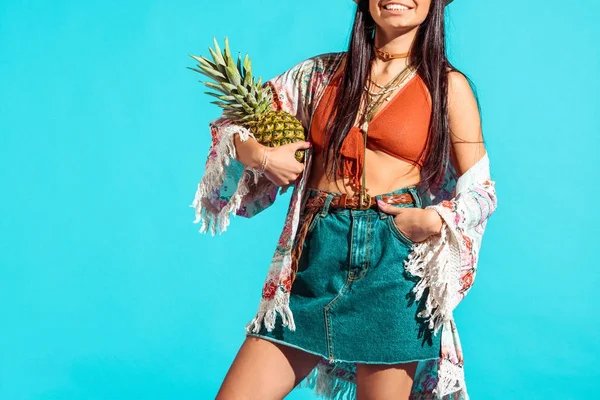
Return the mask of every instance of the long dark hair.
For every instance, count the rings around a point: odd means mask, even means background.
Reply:
[[[419,27],[411,49],[410,64],[414,65],[426,85],[432,98],[432,112],[427,143],[419,158],[426,152],[424,164],[421,173],[421,180],[427,187],[441,185],[450,163],[451,147],[448,117],[448,107],[447,92],[449,71],[458,71],[448,60],[446,54],[444,10],[445,0],[432,0],[428,16]],[[361,0],[358,4],[341,84],[337,92],[333,109],[328,121],[324,165],[327,175],[333,179],[341,167],[341,157],[340,150],[344,139],[353,125],[358,113],[364,86],[369,78],[373,54],[375,22],[369,13],[369,0]],[[474,92],[474,84],[467,78]],[[479,109],[479,101],[475,95]]]

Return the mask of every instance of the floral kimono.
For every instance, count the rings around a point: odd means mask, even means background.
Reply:
[[[466,295],[474,281],[482,238],[487,220],[497,206],[494,184],[490,177],[488,152],[459,178],[452,164],[448,169],[444,182],[440,187],[424,190],[421,183],[418,187],[426,208],[434,208],[443,220],[442,232],[414,245],[408,257],[401,266],[419,279],[414,289],[417,301],[425,296],[426,308],[418,315],[425,318],[436,335],[441,332],[442,348],[438,359],[419,361],[410,399],[468,399],[463,368],[463,356],[458,333],[453,317],[453,310]],[[306,151],[304,171],[292,185],[282,188],[277,187],[260,172],[237,161],[233,137],[238,133],[242,142],[254,134],[222,117],[210,122],[212,140],[204,172],[191,207],[195,208],[195,223],[201,223],[200,232],[220,233],[226,230],[232,214],[250,218],[270,206],[279,194],[294,186],[283,230],[280,236],[263,287],[257,314],[246,326],[246,332],[258,332],[263,324],[270,331],[274,328],[277,312],[281,315],[284,326],[295,331],[294,317],[289,307],[291,251],[294,239],[305,203],[306,185],[312,161],[312,147]],[[320,55],[307,59],[265,83],[272,88],[276,107],[295,115],[309,133],[312,116],[325,89],[343,59],[345,52],[335,52]],[[355,398],[356,389],[356,365],[322,359],[304,381],[304,385],[313,389],[315,393],[329,399]]]

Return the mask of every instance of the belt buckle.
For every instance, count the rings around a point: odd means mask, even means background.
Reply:
[[[361,210],[366,210],[370,208],[371,204],[371,196],[367,193],[365,193],[361,192],[359,196],[359,201],[358,208]]]

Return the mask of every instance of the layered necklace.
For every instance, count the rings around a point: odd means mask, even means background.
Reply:
[[[405,81],[413,70],[410,66],[407,66],[389,82],[385,85],[380,85],[370,79],[369,79],[372,84],[380,89],[379,91],[371,90],[366,84],[363,89],[368,93],[367,109],[367,113],[373,113],[378,106],[385,101],[390,101],[393,96],[392,93],[404,85]]]
[[[362,181],[359,197],[359,202],[362,208],[369,208],[372,197],[367,193],[365,168],[366,164],[366,148],[369,123],[375,115],[376,111],[383,102],[391,100],[393,92],[404,85],[405,81],[412,75],[414,69],[411,65],[407,65],[404,69],[399,72],[395,77],[386,84],[382,86],[373,81],[369,77],[369,81],[380,90],[376,91],[372,90],[366,85],[364,87],[367,96],[364,112],[362,113],[360,127],[364,139]],[[388,57],[395,58],[405,58],[409,53],[395,54],[391,55],[384,52]],[[381,58],[381,50],[375,47],[376,55]]]

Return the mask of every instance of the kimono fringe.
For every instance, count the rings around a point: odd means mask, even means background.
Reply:
[[[429,190],[423,198],[430,204],[446,200],[451,201],[453,208],[449,211],[438,205],[436,209],[448,226],[442,227],[442,233],[414,245],[406,263],[406,269],[419,279],[415,291],[419,299],[426,294],[424,315],[429,318],[429,325],[446,333],[446,322],[453,322],[452,311],[464,296],[460,279],[461,268],[475,268],[477,260],[475,256],[480,246],[486,220],[496,206],[495,194],[486,198],[485,193],[493,193],[487,151],[479,162],[459,177],[453,168],[449,168],[443,184],[433,192]],[[241,211],[258,197],[254,195],[256,188],[250,186],[253,169],[245,168],[240,176],[240,168],[225,168],[236,155],[232,136],[239,132],[241,139],[252,134],[239,127],[233,127],[226,134],[227,120],[211,124],[213,140],[206,166],[205,175],[200,183],[192,206],[196,209],[196,223],[202,221],[201,231],[222,232],[228,226],[231,213]],[[346,53],[340,52],[320,55],[305,61],[271,80],[279,108],[297,116],[308,127],[315,108]],[[458,341],[458,332],[453,333],[457,336],[442,337],[442,358],[433,363],[423,363],[422,383],[411,394],[410,400],[468,400],[462,369],[462,350]],[[323,364],[307,377],[306,386],[313,388],[318,395],[334,399],[356,398],[355,377],[336,364]],[[267,283],[282,285],[282,278],[288,271],[291,247],[288,235],[293,237],[298,218],[302,211],[295,197],[304,195],[307,171],[295,186],[281,239],[267,275]],[[266,292],[269,300],[261,299],[258,313],[247,326],[248,331],[259,331],[262,326],[272,329],[278,312],[292,330],[296,330],[287,299],[281,285],[272,298],[270,290]],[[310,170],[311,152],[307,151],[306,171]],[[467,252],[474,256],[467,261]],[[432,385],[437,373],[439,379]],[[239,167],[236,160],[232,167]],[[446,361],[441,361],[446,357],[452,357]],[[461,362],[453,364],[455,358]]]
[[[318,363],[301,384],[300,386],[312,389],[316,395],[329,400],[352,400],[356,399],[356,384],[353,382],[336,375],[336,368],[320,363]]]
[[[430,289],[425,302],[425,309],[417,315],[428,320],[428,326],[436,335],[444,322],[452,318],[452,311],[457,303],[455,294],[460,288],[459,274],[460,256],[456,250],[458,245],[457,240],[447,223],[444,223],[440,235],[431,237],[426,241],[415,244],[405,263],[405,269],[410,273],[420,279],[413,289],[417,302],[421,299],[426,289]]]
[[[439,366],[438,377],[443,377],[438,382],[433,392],[436,398],[447,398],[461,400],[468,400],[469,398],[466,390],[464,376],[464,369],[460,366],[455,364],[451,361],[444,358]]]
[[[299,386],[313,390],[314,394],[328,400],[355,400],[357,390],[355,381],[356,375],[351,373],[349,377],[346,371],[339,372],[335,365],[328,364],[320,361],[317,365],[301,383]],[[438,377],[442,375],[443,379],[439,381],[432,392],[422,393],[411,393],[410,400],[469,400],[469,397],[464,386],[464,371],[462,367],[455,364],[449,359],[441,359],[438,365]]]
[[[210,201],[210,193],[219,189],[225,179],[226,166],[230,165],[231,161],[236,159],[236,151],[234,143],[234,134],[239,133],[240,140],[245,141],[250,137],[255,137],[250,131],[243,127],[236,125],[228,125],[217,129],[222,129],[222,137],[214,147],[215,159],[207,162],[204,175],[198,185],[193,202],[190,207],[195,208],[195,219],[193,223],[202,223],[199,232],[203,233],[210,230],[212,236],[224,232],[229,225],[231,213],[235,213],[240,208],[243,199],[250,191],[249,181],[251,177],[248,171],[254,171],[254,180],[256,184],[259,175],[254,168],[246,167],[238,183],[235,191],[226,205],[219,210]]]
[[[247,333],[258,333],[264,324],[265,328],[270,332],[274,329],[276,320],[277,312],[282,316],[282,325],[287,326],[289,330],[294,331],[296,329],[291,309],[289,307],[289,294],[279,289],[278,289],[275,295],[272,299],[268,299],[261,298],[259,305],[259,309],[255,317],[246,325],[245,329]]]

